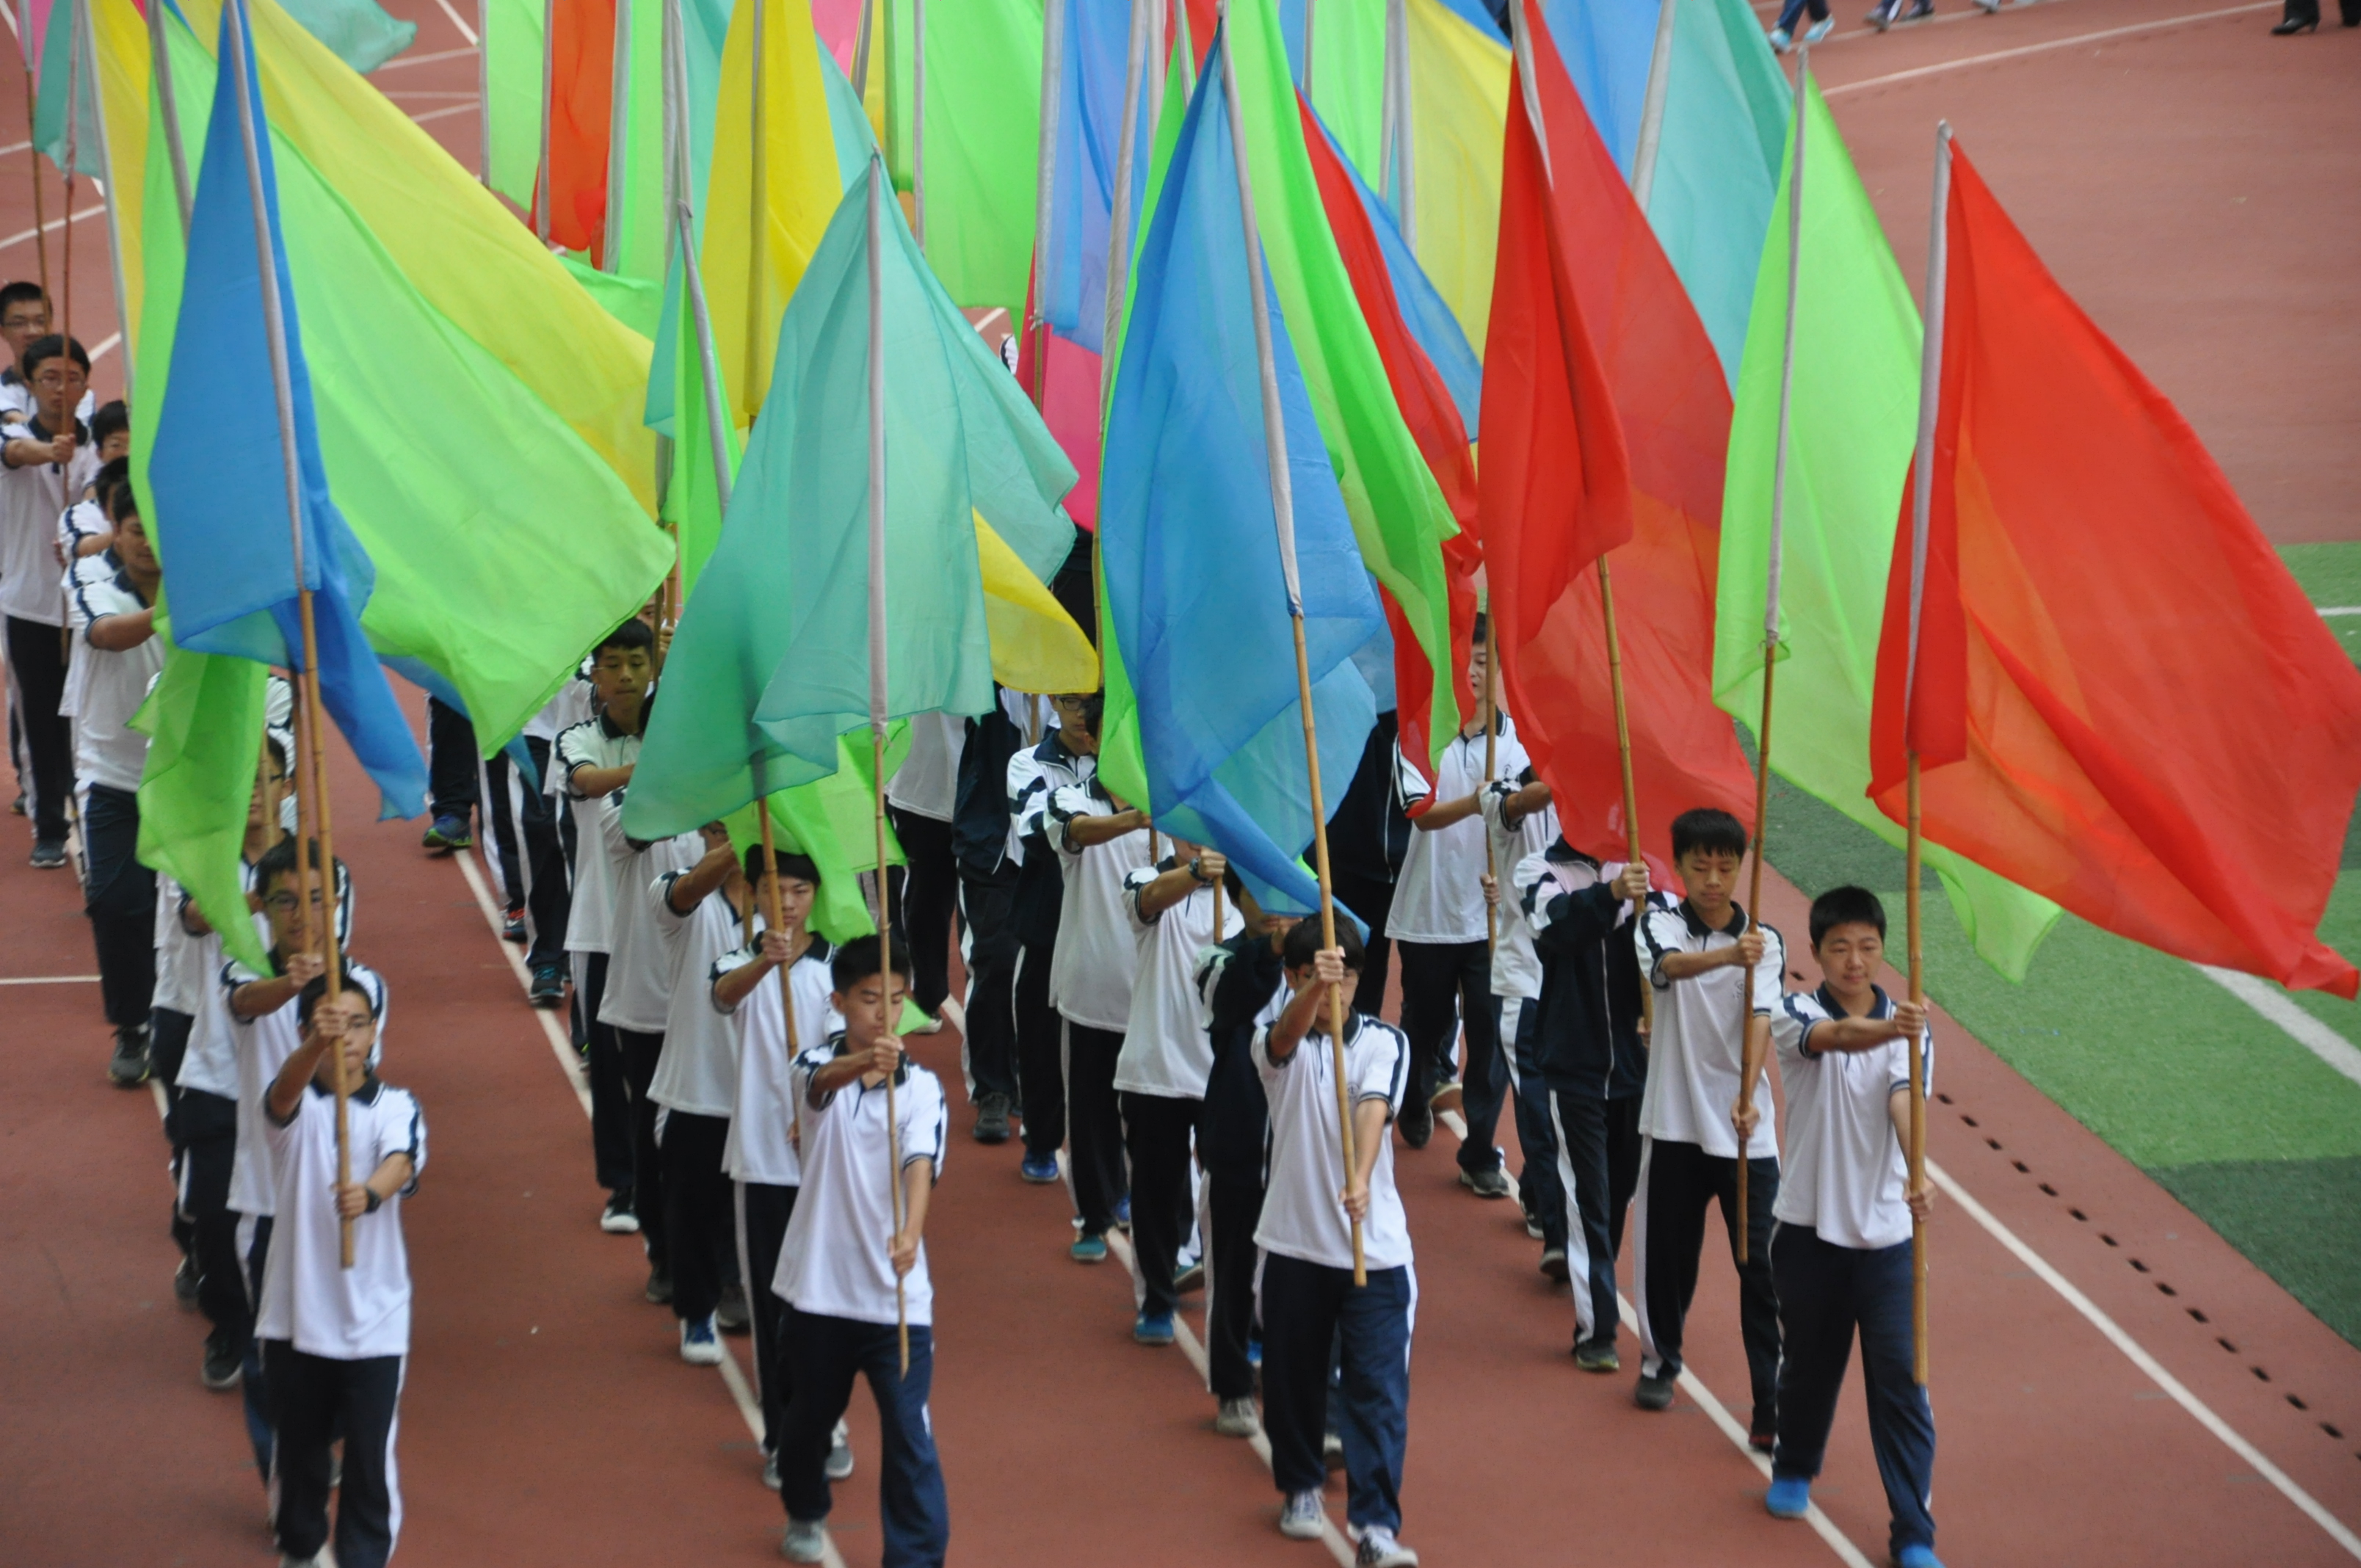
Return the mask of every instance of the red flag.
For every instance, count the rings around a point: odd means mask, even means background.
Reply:
[[[1060,336],[1045,324],[1027,325],[1017,335],[1019,352],[1016,373],[1019,383],[1077,470],[1078,481],[1061,502],[1071,519],[1083,528],[1095,532],[1100,463],[1099,395],[1102,356]],[[1024,323],[1036,323],[1033,283],[1029,281]]]
[[[1476,474],[1460,413],[1440,375],[1402,319],[1382,249],[1348,170],[1312,109],[1298,93],[1304,139],[1327,218],[1400,412],[1462,532],[1442,545],[1451,631],[1453,667],[1444,674],[1455,685],[1460,711],[1474,717],[1480,705],[1467,680],[1477,602],[1474,578],[1483,558],[1476,538],[1479,500]],[[1394,598],[1380,588],[1395,648],[1396,706],[1401,720],[1400,752],[1429,783],[1429,721],[1435,674]]]
[[[1586,852],[1620,859],[1628,842],[1596,559],[1610,550],[1638,798],[1653,869],[1670,874],[1666,824],[1684,809],[1712,806],[1750,820],[1753,783],[1730,722],[1709,694],[1720,477],[1731,404],[1708,338],[1565,72],[1534,6],[1527,9],[1548,144],[1547,170],[1526,117],[1521,82],[1511,81],[1494,302],[1488,336],[1480,451],[1481,530],[1510,709],[1538,773],[1551,786],[1567,840]]]
[[[1949,199],[1943,356],[1916,675],[1907,691],[1913,499],[1905,492],[1881,641],[1873,712],[1872,797],[1896,822],[1906,817],[1906,750],[1920,751],[1925,835],[2105,928],[2180,957],[2355,997],[2361,972],[2316,938],[2361,774],[2361,677],[2182,418],[2061,290],[1956,148]]]
[[[545,171],[550,240],[570,250],[589,253],[594,265],[601,265],[607,203],[615,16],[615,0],[556,0],[551,8],[553,28],[550,42],[549,167]]]

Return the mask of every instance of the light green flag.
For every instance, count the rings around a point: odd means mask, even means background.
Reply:
[[[840,771],[840,736],[867,724],[872,702],[869,448],[871,203],[877,206],[888,481],[885,499],[886,717],[987,711],[994,696],[974,515],[981,512],[1035,576],[1046,580],[1070,552],[1072,531],[1056,502],[1074,482],[1075,473],[1018,388],[931,276],[874,163],[836,212],[782,321],[771,392],[755,426],[714,552],[688,600],[624,814],[633,838],[658,839],[725,816],[764,792],[791,788]]]
[[[774,849],[782,854],[800,852],[811,859],[821,878],[810,919],[811,927],[834,944],[873,933],[876,927],[858,878],[875,867],[876,854],[873,751],[867,735],[840,738],[839,771],[813,783],[770,795],[769,805],[774,829]],[[722,818],[740,854],[761,838],[755,806],[751,802]],[[907,722],[890,726],[884,765],[889,777],[900,765],[908,750]],[[899,842],[889,825],[884,843],[888,865],[906,862]]]
[[[167,643],[163,672],[133,723],[151,737],[139,790],[138,860],[180,883],[224,940],[224,951],[260,974],[270,970],[250,919],[241,869],[244,836],[259,761],[267,707],[268,668],[251,660],[185,651],[169,643],[169,611],[159,614],[157,636]]]
[[[1867,800],[1872,692],[1894,531],[1918,420],[1921,328],[1917,312],[1836,127],[1815,87],[1806,106],[1806,192],[1782,555],[1781,659],[1775,685],[1773,764],[1777,773],[1894,845],[1904,833]],[[1759,722],[1772,495],[1787,293],[1789,174],[1784,173],[1770,217],[1735,400],[1720,544],[1714,685],[1718,703],[1751,728]],[[1938,873],[1978,952],[2004,975],[2021,980],[2034,949],[2059,913],[2057,906],[1928,842],[1925,862]]]
[[[529,212],[533,206],[540,159],[545,65],[543,0],[485,0],[483,41],[489,173],[490,188]]]

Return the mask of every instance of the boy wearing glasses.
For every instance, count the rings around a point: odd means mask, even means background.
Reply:
[[[5,612],[7,657],[23,748],[19,772],[29,766],[28,808],[34,823],[33,867],[56,870],[65,864],[66,800],[73,786],[71,723],[60,712],[67,666],[60,633],[65,622],[63,576],[54,552],[58,519],[94,477],[99,461],[87,427],[73,412],[88,384],[89,356],[79,343],[52,334],[34,340],[23,352],[21,368],[33,391],[31,411],[0,427],[0,612]]]

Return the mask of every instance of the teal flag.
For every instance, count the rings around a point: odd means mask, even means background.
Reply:
[[[886,491],[884,499],[885,718],[925,712],[983,713],[995,700],[975,517],[981,512],[1037,579],[1046,580],[1071,549],[1074,532],[1058,504],[1076,474],[1016,384],[932,278],[875,161],[837,211],[782,320],[771,392],[756,422],[714,551],[687,602],[623,817],[633,838],[662,838],[723,817],[762,794],[799,785],[838,771],[840,737],[871,718],[870,334],[873,263],[883,329]]]

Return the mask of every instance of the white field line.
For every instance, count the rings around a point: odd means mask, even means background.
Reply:
[[[93,975],[73,975],[19,977],[0,979],[0,986],[70,983],[96,983],[101,976]]]
[[[437,62],[447,60],[473,56],[478,50],[472,46],[467,48],[441,50],[417,55],[406,55],[389,61],[379,67],[373,76],[387,71]]]
[[[2258,0],[2249,4],[2125,26],[1923,66],[1825,88],[1822,96],[1831,98],[1876,87],[1940,74],[1981,65],[2205,21],[2279,8],[2279,0]]]
[[[2325,618],[2338,617],[2361,616],[2361,606],[2348,606],[2346,607],[2322,607],[2317,612]]]
[[[457,863],[497,944],[522,989],[530,986],[530,975],[515,945],[501,938],[502,915],[472,856],[463,850],[450,857]],[[580,1060],[568,1037],[556,1023],[556,1009],[533,1008],[533,1012],[587,1117],[591,1113],[591,1100]],[[755,1391],[726,1342],[719,1371],[751,1433],[759,1444],[764,1437],[763,1416]],[[823,1568],[846,1568],[831,1540],[824,1533]]]
[[[93,364],[111,351],[120,346],[122,343],[122,334],[117,332],[102,340],[91,348],[90,355]]]
[[[2255,976],[2214,966],[2196,965],[2197,969],[2323,1060],[2326,1065],[2356,1083],[2361,1083],[2361,1048],[2293,1002],[2285,992]]]
[[[18,234],[0,239],[0,249],[5,249],[34,239],[37,234],[56,232],[64,226],[66,220],[63,216],[48,221],[37,230],[29,228]],[[72,214],[72,219],[77,222],[104,214],[106,208],[103,203]]]
[[[466,103],[452,104],[410,116],[415,124],[423,125],[434,120],[477,111],[481,106],[478,103],[471,101]]]
[[[479,44],[480,40],[475,28],[466,20],[448,0],[437,0],[437,4],[471,49]]]

